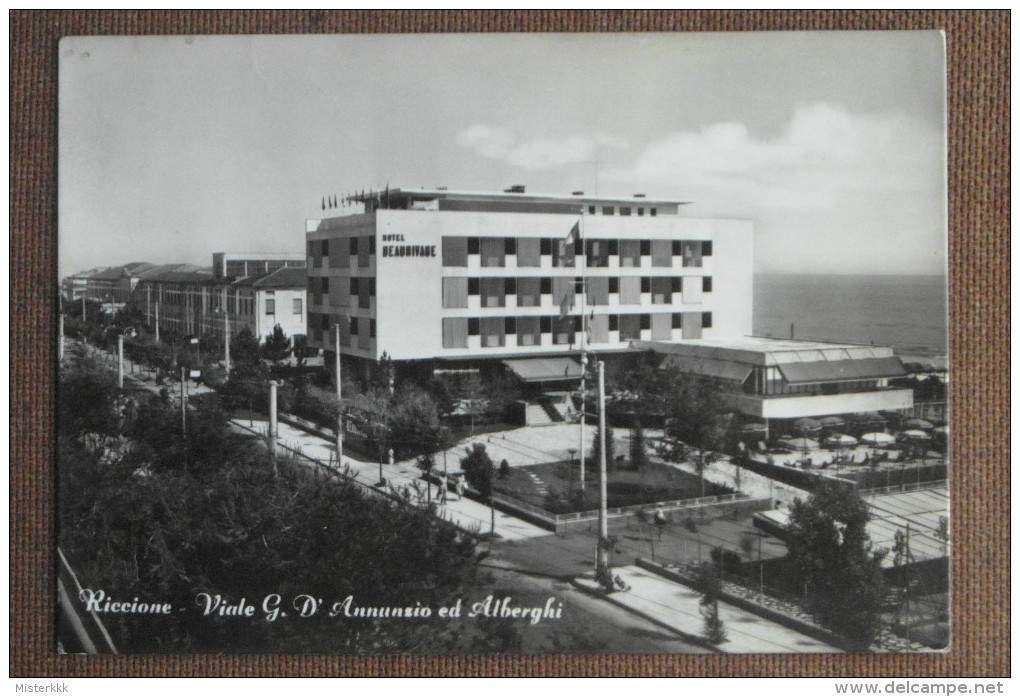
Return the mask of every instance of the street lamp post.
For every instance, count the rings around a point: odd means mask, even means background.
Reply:
[[[343,417],[341,405],[342,393],[341,359],[340,348],[340,326],[338,322],[334,325],[335,341],[335,375],[337,406],[338,410],[337,416],[336,437],[336,448],[337,466],[342,468],[343,436]],[[383,478],[380,473],[380,480]]]
[[[119,333],[117,338],[118,346],[118,390],[124,390],[124,335]]]
[[[598,370],[599,406],[599,433],[600,441],[599,464],[599,493],[600,497],[599,508],[599,527],[597,548],[596,581],[600,583],[607,592],[613,589],[609,561],[609,552],[606,475],[607,471],[606,452],[605,388],[604,383],[604,361],[598,361],[597,366]]]

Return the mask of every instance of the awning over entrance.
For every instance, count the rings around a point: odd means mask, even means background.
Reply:
[[[663,362],[663,367],[675,368],[682,372],[740,383],[744,382],[753,369],[751,365],[734,361],[681,355],[670,355]]]
[[[503,364],[513,372],[522,380],[526,382],[543,382],[574,379],[581,379],[581,365],[576,361],[567,357],[552,357],[550,358],[536,358],[504,360]]]
[[[884,378],[905,377],[907,374],[899,358],[895,357],[880,357],[822,361],[783,363],[777,365],[787,382],[794,385],[801,384],[833,382]]]

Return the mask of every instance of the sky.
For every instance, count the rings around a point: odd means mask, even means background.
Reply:
[[[214,251],[298,252],[304,249],[305,219],[320,217],[322,197],[385,187],[494,190],[523,183],[529,192],[635,194],[690,201],[683,215],[753,220],[757,272],[852,274],[945,274],[946,262],[945,74],[943,36],[936,32],[662,33],[658,34],[459,34],[229,37],[70,37],[60,43],[58,221],[60,274],[136,261],[209,264]]]

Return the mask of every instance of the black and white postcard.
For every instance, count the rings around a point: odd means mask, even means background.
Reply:
[[[902,32],[70,37],[59,42],[58,211],[60,322],[57,441],[57,652],[108,654],[727,654],[945,651],[951,644],[947,329],[946,78],[944,36],[939,32]]]

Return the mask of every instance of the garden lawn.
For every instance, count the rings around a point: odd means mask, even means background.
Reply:
[[[598,473],[590,470],[586,472],[586,486],[582,497],[579,479],[579,469],[576,462],[560,462],[514,467],[504,476],[496,475],[493,486],[497,492],[554,513],[562,513],[598,509]],[[698,498],[703,494],[698,477],[665,464],[649,463],[642,472],[630,469],[616,468],[608,473],[607,486],[608,507],[612,508],[668,501]],[[728,488],[705,481],[704,496],[732,493]]]

